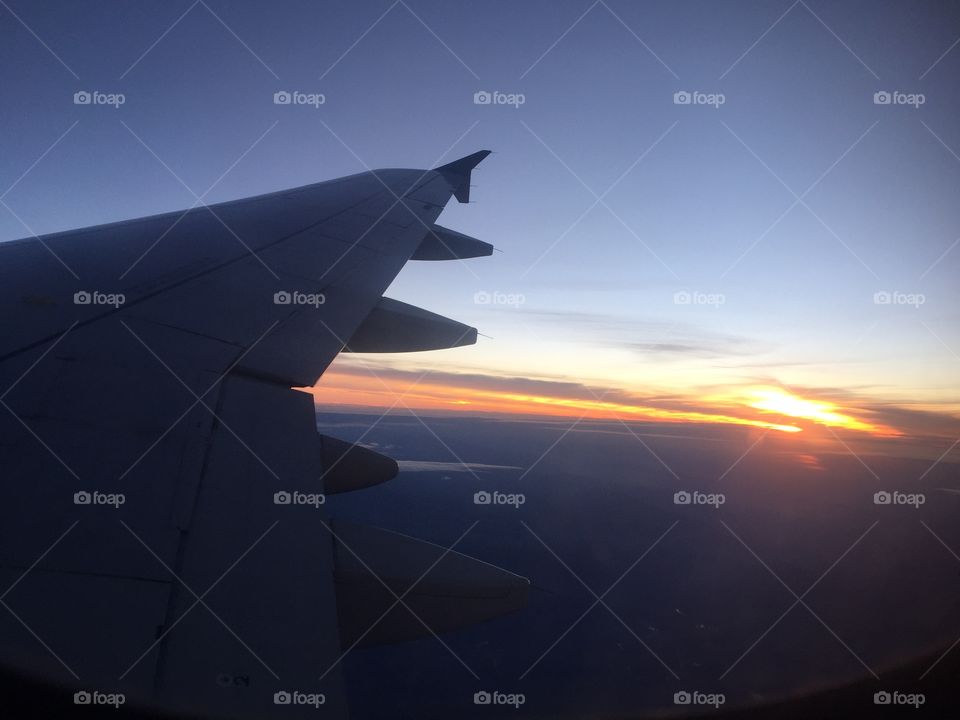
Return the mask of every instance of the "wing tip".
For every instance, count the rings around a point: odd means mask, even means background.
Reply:
[[[442,175],[451,186],[454,195],[460,203],[469,203],[471,171],[490,154],[491,150],[481,150],[446,164],[433,169],[434,171]]]

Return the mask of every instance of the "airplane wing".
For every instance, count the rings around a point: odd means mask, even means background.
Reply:
[[[234,202],[1,244],[0,425],[0,666],[77,692],[76,703],[108,704],[122,693],[127,703],[199,717],[266,717],[286,704],[285,716],[313,716],[320,700],[334,717],[348,714],[338,659],[350,645],[393,642],[486,619],[523,606],[528,582],[516,575],[412,538],[360,526],[330,524],[323,506],[324,495],[367,487],[397,474],[393,460],[317,433],[312,396],[293,388],[313,385],[338,353],[437,349],[476,342],[476,329],[381,296],[408,259],[441,260],[490,255],[491,246],[434,224],[450,197],[468,201],[471,171],[488,153],[484,150],[434,170],[380,170]]]

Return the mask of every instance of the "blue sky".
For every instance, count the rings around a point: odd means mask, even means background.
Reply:
[[[428,167],[486,147],[496,151],[475,173],[474,204],[448,207],[440,222],[495,244],[503,253],[467,263],[409,264],[391,289],[391,295],[475,325],[486,335],[476,347],[426,356],[379,358],[377,367],[420,368],[564,380],[644,394],[682,391],[705,396],[760,384],[785,384],[798,393],[957,412],[960,335],[958,316],[960,129],[958,14],[932,3],[818,2],[657,3],[609,2],[287,2],[274,6],[250,2],[32,3],[9,0],[0,9],[0,117],[6,136],[0,166],[0,238],[9,239],[186,207],[199,195],[212,203],[381,167]],[[73,94],[81,90],[124,94],[123,106],[74,105]],[[324,94],[320,107],[273,104],[278,90]],[[474,104],[478,91],[523,94],[522,106]],[[675,104],[677,92],[722,95],[723,104]],[[875,104],[876,92],[904,93],[889,104]],[[478,305],[477,292],[508,301]]]

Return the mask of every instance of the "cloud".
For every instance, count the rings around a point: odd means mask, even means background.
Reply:
[[[705,358],[728,357],[741,357],[769,352],[772,347],[749,337],[719,332],[696,324],[624,317],[610,314],[523,309],[522,313],[534,321],[561,324],[567,332],[574,332],[591,338],[594,344],[608,347],[621,348],[644,355],[679,356]]]

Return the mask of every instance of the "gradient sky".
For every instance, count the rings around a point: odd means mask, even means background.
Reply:
[[[352,402],[334,383],[374,371],[390,386],[435,367],[448,390],[423,404],[455,407],[468,390],[552,398],[614,397],[620,409],[637,406],[758,416],[756,388],[782,386],[884,428],[957,437],[960,406],[960,205],[956,201],[960,177],[960,9],[933,2],[593,2],[589,0],[464,3],[416,0],[369,2],[142,2],[117,4],[4,0],[0,5],[0,116],[5,138],[0,164],[0,238],[10,239],[188,207],[199,194],[212,203],[384,167],[429,167],[486,147],[495,151],[474,174],[474,203],[446,209],[441,223],[493,243],[504,252],[465,263],[410,263],[389,294],[476,326],[485,334],[475,347],[425,355],[339,359],[320,383],[319,402]],[[122,107],[74,105],[73,93],[82,90],[125,94]],[[325,94],[321,107],[274,105],[276,90]],[[524,94],[523,106],[473,104],[478,90]],[[924,105],[876,105],[878,91],[923,93]],[[724,94],[723,106],[674,104],[679,91]],[[922,304],[876,304],[876,292],[921,295]],[[516,304],[478,304],[477,292],[523,301]],[[676,294],[721,302],[682,305]],[[352,401],[389,404],[387,395]]]

